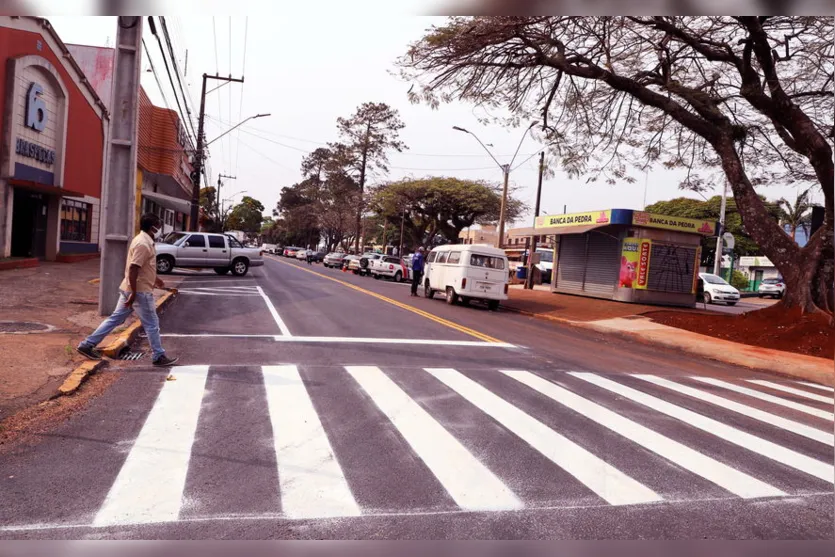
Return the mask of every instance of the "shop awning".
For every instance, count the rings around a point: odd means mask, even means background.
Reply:
[[[15,178],[8,178],[8,183],[15,187],[29,190],[48,195],[71,197],[85,197],[84,193],[73,191],[68,189],[26,180],[23,180]]]
[[[601,224],[582,225],[559,227],[537,229],[537,234],[546,236],[570,234],[580,234],[599,228],[610,226],[612,223],[605,223]]]
[[[190,214],[191,208],[191,201],[182,199],[152,191],[142,190],[142,196],[153,201],[163,207],[172,210],[185,214]]]

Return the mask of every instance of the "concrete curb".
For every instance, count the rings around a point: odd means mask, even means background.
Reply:
[[[52,399],[72,394],[77,391],[81,384],[91,375],[107,364],[103,359],[98,361],[86,361],[72,371],[68,377],[64,381],[57,391],[51,398]]]
[[[116,359],[126,349],[135,341],[141,328],[141,322],[138,319],[122,332],[108,345],[100,350],[101,352],[108,357]],[[156,302],[156,308],[158,312],[162,310],[173,300],[177,293],[177,289],[171,289],[161,296]]]
[[[574,321],[530,312],[507,306],[501,306],[506,310],[528,316],[607,334],[612,334],[622,338],[651,345],[659,345],[720,362],[831,386],[835,386],[835,364],[828,359],[809,356],[754,346],[746,345],[657,324],[653,327],[635,331],[629,331],[598,323]]]

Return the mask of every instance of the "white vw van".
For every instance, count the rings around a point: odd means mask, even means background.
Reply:
[[[484,300],[492,311],[497,309],[500,301],[507,300],[509,272],[507,258],[503,250],[484,245],[452,244],[437,247],[431,250],[427,257],[424,273],[424,295],[428,298],[432,298],[436,292],[443,292],[448,304],[455,304],[459,299],[465,304],[474,299]]]

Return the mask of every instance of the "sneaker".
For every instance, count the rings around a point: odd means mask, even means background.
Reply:
[[[153,365],[157,367],[169,367],[174,365],[180,358],[170,358],[164,355],[153,361]]]
[[[77,352],[85,357],[90,360],[101,360],[103,356],[101,352],[95,348],[88,346],[80,345],[75,348]]]

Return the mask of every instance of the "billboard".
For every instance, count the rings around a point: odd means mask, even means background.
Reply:
[[[693,219],[661,215],[638,211],[633,211],[632,224],[638,226],[671,230],[676,231],[695,233],[707,236],[716,236],[716,221]]]
[[[628,237],[624,239],[622,246],[622,254],[618,285],[620,288],[647,289],[649,271],[651,247],[651,240]]]

